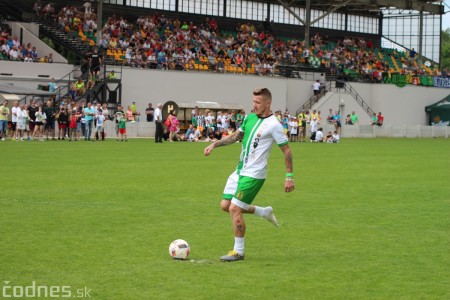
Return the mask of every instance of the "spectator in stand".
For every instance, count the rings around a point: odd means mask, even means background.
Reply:
[[[373,43],[360,38],[346,37],[343,41],[339,41],[334,48],[328,50],[329,38],[316,34],[311,39],[312,51],[305,47],[304,43],[294,40],[282,41],[275,38],[271,30],[264,30],[259,33],[251,23],[239,23],[236,27],[236,38],[230,35],[222,38],[218,33],[217,20],[208,18],[198,26],[192,22],[183,22],[155,14],[148,16],[139,17],[134,24],[119,16],[110,16],[104,26],[98,31],[101,36],[101,49],[109,45],[112,51],[118,49],[123,50],[128,48],[126,64],[141,68],[178,69],[176,70],[194,69],[194,54],[197,58],[204,55],[212,70],[223,72],[228,66],[227,61],[231,60],[238,67],[232,70],[238,73],[245,73],[250,71],[263,76],[273,76],[276,72],[280,61],[294,63],[303,59],[307,65],[313,58],[322,60],[333,75],[340,74],[346,69],[352,69],[371,79],[380,78],[379,72],[375,78],[367,70],[373,68],[377,61],[372,47]],[[95,15],[80,11],[67,5],[58,15],[57,23],[68,32],[76,31],[81,38],[95,45],[93,40],[96,29]],[[265,28],[271,28],[271,23],[267,20]],[[378,63],[376,69],[381,71]],[[77,17],[75,24],[78,28],[72,24]]]
[[[381,112],[379,112],[377,118],[377,124],[378,126],[382,126],[384,122],[384,117]]]
[[[377,125],[378,118],[376,113],[373,113],[373,116],[371,117],[371,121],[370,125]]]
[[[87,18],[89,18],[90,17],[92,13],[92,9],[91,5],[90,0],[87,0],[83,5],[83,6],[85,9],[84,17]]]
[[[325,88],[326,84],[326,78],[323,72],[322,74],[321,72],[319,82],[320,82],[320,86],[321,88]]]
[[[94,48],[94,52],[92,54],[90,58],[90,68],[92,76],[94,79],[94,81],[98,81],[99,79],[100,68],[102,63],[102,56],[98,53],[98,49],[96,48]]]
[[[112,70],[109,74],[108,72],[107,78],[111,80],[111,79],[115,79],[117,78],[114,70]]]
[[[48,84],[48,91],[52,93],[56,93],[55,92],[58,87],[56,83],[54,78],[51,78],[50,82]]]
[[[33,61],[37,61],[38,59],[38,53],[35,46],[33,46],[31,52],[30,50],[31,56],[33,59]]]
[[[17,61],[21,60],[19,56],[19,52],[16,46],[13,46],[9,52],[9,58],[10,60]]]
[[[409,65],[412,66],[416,59],[417,52],[416,52],[414,48],[412,48],[409,53]]]
[[[33,9],[38,16],[41,14],[42,6],[42,2],[41,0],[37,0],[34,4]]]
[[[341,126],[341,116],[339,112],[340,111],[335,111],[335,114],[333,116],[333,122],[335,127],[335,131],[336,130],[338,134],[340,134]]]
[[[320,91],[320,82],[319,80],[315,80],[317,81],[313,83],[313,91],[315,96],[319,95]]]
[[[351,116],[349,113],[346,117],[345,121],[345,125],[353,125],[353,124],[350,117]]]
[[[304,61],[306,65],[309,65],[309,61],[310,53],[308,48],[305,48],[303,52]]]
[[[329,124],[333,124],[333,112],[331,108],[330,107],[329,112],[327,118],[327,123]]]
[[[24,57],[24,62],[34,62],[33,57],[32,59],[31,53],[28,53],[26,57]]]
[[[77,95],[83,95],[86,91],[85,84],[82,78],[80,77],[75,84],[75,90]]]
[[[356,111],[352,111],[352,114],[350,116],[351,124],[354,125],[359,125],[359,120],[358,115],[354,112]]]

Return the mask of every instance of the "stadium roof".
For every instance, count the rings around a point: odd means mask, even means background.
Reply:
[[[444,14],[444,10],[443,1],[412,0],[293,0],[291,1],[287,0],[286,2],[291,5],[293,4],[297,6],[306,7],[309,1],[311,9],[315,9],[325,11],[334,11],[351,13],[356,14],[378,14],[382,8],[391,8],[409,10],[422,11],[435,14]],[[285,2],[285,0],[279,0],[279,2]]]

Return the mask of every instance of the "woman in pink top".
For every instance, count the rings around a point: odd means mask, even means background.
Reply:
[[[168,118],[170,122],[169,131],[169,141],[173,143],[174,139],[177,135],[179,123],[179,121],[176,116],[176,111],[174,110],[172,110],[169,115]]]
[[[130,121],[134,121],[132,110],[131,109],[129,105],[127,108],[126,117],[127,117],[127,121],[132,122]]]

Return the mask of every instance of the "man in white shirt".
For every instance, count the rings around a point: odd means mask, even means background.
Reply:
[[[319,80],[315,80],[317,81],[313,83],[313,89],[314,95],[318,95],[320,92],[320,82]]]
[[[11,60],[19,60],[19,53],[16,46],[12,46],[14,47],[9,51],[9,55]]]
[[[85,17],[90,17],[91,13],[92,13],[92,9],[90,1],[89,0],[87,1],[83,4],[83,6],[85,9]]]
[[[155,136],[155,143],[162,143],[163,137],[162,117],[162,104],[160,103],[158,103],[157,107],[154,112],[154,118],[156,127]]]
[[[18,139],[18,132],[17,128],[18,116],[21,115],[21,110],[19,106],[18,101],[14,101],[13,106],[11,109],[11,113],[12,119],[11,117],[12,124],[11,128],[12,134],[12,141],[17,141]]]

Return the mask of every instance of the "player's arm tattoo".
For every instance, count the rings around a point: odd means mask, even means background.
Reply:
[[[282,147],[281,148],[281,149],[284,155],[286,168],[286,172],[288,173],[292,173],[293,171],[293,159],[291,150],[289,146],[290,145],[286,145]]]
[[[222,139],[217,141],[214,143],[214,147],[217,147],[229,145],[242,140],[244,136],[244,133],[239,130],[237,130],[232,134]]]

